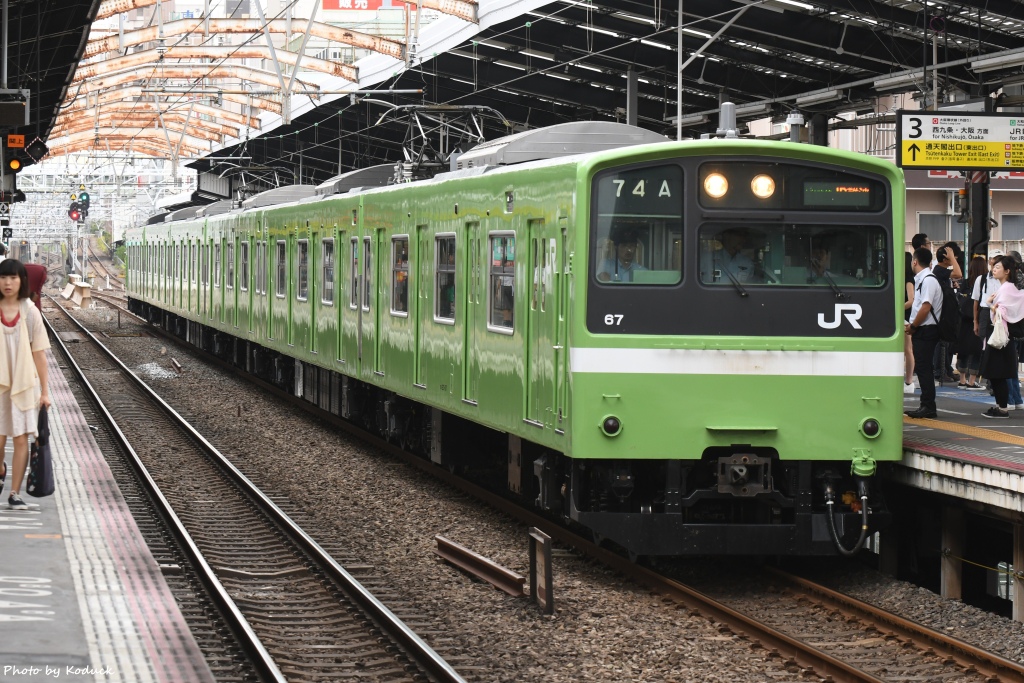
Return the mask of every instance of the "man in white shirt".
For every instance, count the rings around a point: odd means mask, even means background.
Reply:
[[[915,299],[910,314],[910,320],[905,326],[905,334],[911,334],[915,365],[915,371],[921,391],[920,405],[918,409],[905,411],[908,416],[914,418],[933,418],[937,416],[935,397],[935,383],[933,361],[935,348],[939,340],[938,319],[942,309],[943,293],[938,281],[931,271],[932,254],[927,248],[919,248],[914,252],[911,264],[914,274]]]

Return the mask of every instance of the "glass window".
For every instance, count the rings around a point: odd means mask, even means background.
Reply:
[[[456,237],[446,235],[435,237],[435,318],[454,323],[456,307],[455,301],[456,291]]]
[[[363,298],[362,305],[364,310],[369,310],[370,304],[370,298],[372,282],[371,258],[372,254],[371,249],[371,241],[369,237],[363,237],[364,256],[363,269]]]
[[[641,168],[615,169],[600,174],[595,178],[596,210],[593,229],[593,275],[599,283],[613,286],[638,284],[651,285],[676,285],[682,279],[682,169],[674,164]]]
[[[182,277],[182,270],[181,247],[180,243],[174,246],[174,257],[175,259],[174,274],[175,279],[180,281]]]
[[[239,258],[239,286],[242,291],[247,291],[249,287],[249,244],[247,240],[240,243]]]
[[[214,271],[214,286],[219,287],[221,283],[221,266],[222,244],[219,242],[214,245],[214,263],[213,267]]]
[[[350,276],[351,280],[350,293],[350,308],[356,308],[358,304],[359,280],[359,256],[358,258],[359,247],[357,238],[351,238],[351,261]]]
[[[392,286],[392,298],[391,311],[397,313],[408,313],[409,263],[409,236],[393,237],[392,244],[393,269]]]
[[[297,281],[297,299],[303,301],[308,300],[308,290],[309,286],[308,279],[308,240],[303,239],[298,242]]]
[[[276,277],[275,292],[277,297],[285,297],[287,288],[286,255],[286,242],[279,240],[276,244]]]
[[[515,241],[515,234],[491,234],[490,238],[489,265],[490,280],[489,293],[489,326],[511,332],[514,326]]]
[[[202,285],[206,286],[209,285],[209,245],[203,245],[201,258],[202,262],[201,269],[201,273]]]
[[[323,239],[321,244],[322,250],[322,277],[323,285],[321,302],[327,304],[333,304],[334,300],[334,272],[335,268],[334,261],[334,238],[330,239]]]
[[[856,287],[880,287],[886,285],[888,270],[886,251],[887,236],[881,226],[823,224],[799,224],[746,220],[741,223],[715,223],[702,226],[699,233],[700,263],[700,280],[703,284],[739,287],[769,285],[780,285],[829,288]]]
[[[225,278],[226,287],[230,289],[234,287],[234,244],[230,242],[226,245]]]

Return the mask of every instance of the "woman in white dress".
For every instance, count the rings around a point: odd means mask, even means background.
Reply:
[[[52,405],[48,390],[48,371],[45,353],[50,346],[41,314],[31,302],[27,271],[20,261],[13,259],[0,260],[0,332],[3,338],[0,342],[0,453],[3,453],[8,436],[14,439],[12,490],[8,502],[10,509],[28,509],[19,494],[28,462],[29,447],[28,436],[36,434],[39,407]],[[8,469],[5,463],[0,473],[0,491]]]

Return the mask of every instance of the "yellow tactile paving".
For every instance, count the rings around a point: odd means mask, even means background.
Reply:
[[[985,428],[959,424],[942,420],[932,419],[915,419],[904,416],[904,423],[933,428],[997,442],[1020,446],[1024,446],[1024,437],[1017,436]]]

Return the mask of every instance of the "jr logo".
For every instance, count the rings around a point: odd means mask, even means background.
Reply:
[[[858,321],[862,314],[862,309],[860,305],[856,304],[836,304],[834,320],[826,322],[824,313],[819,313],[817,320],[820,327],[826,329],[837,329],[842,323],[842,316],[844,316],[854,329],[863,329]]]

